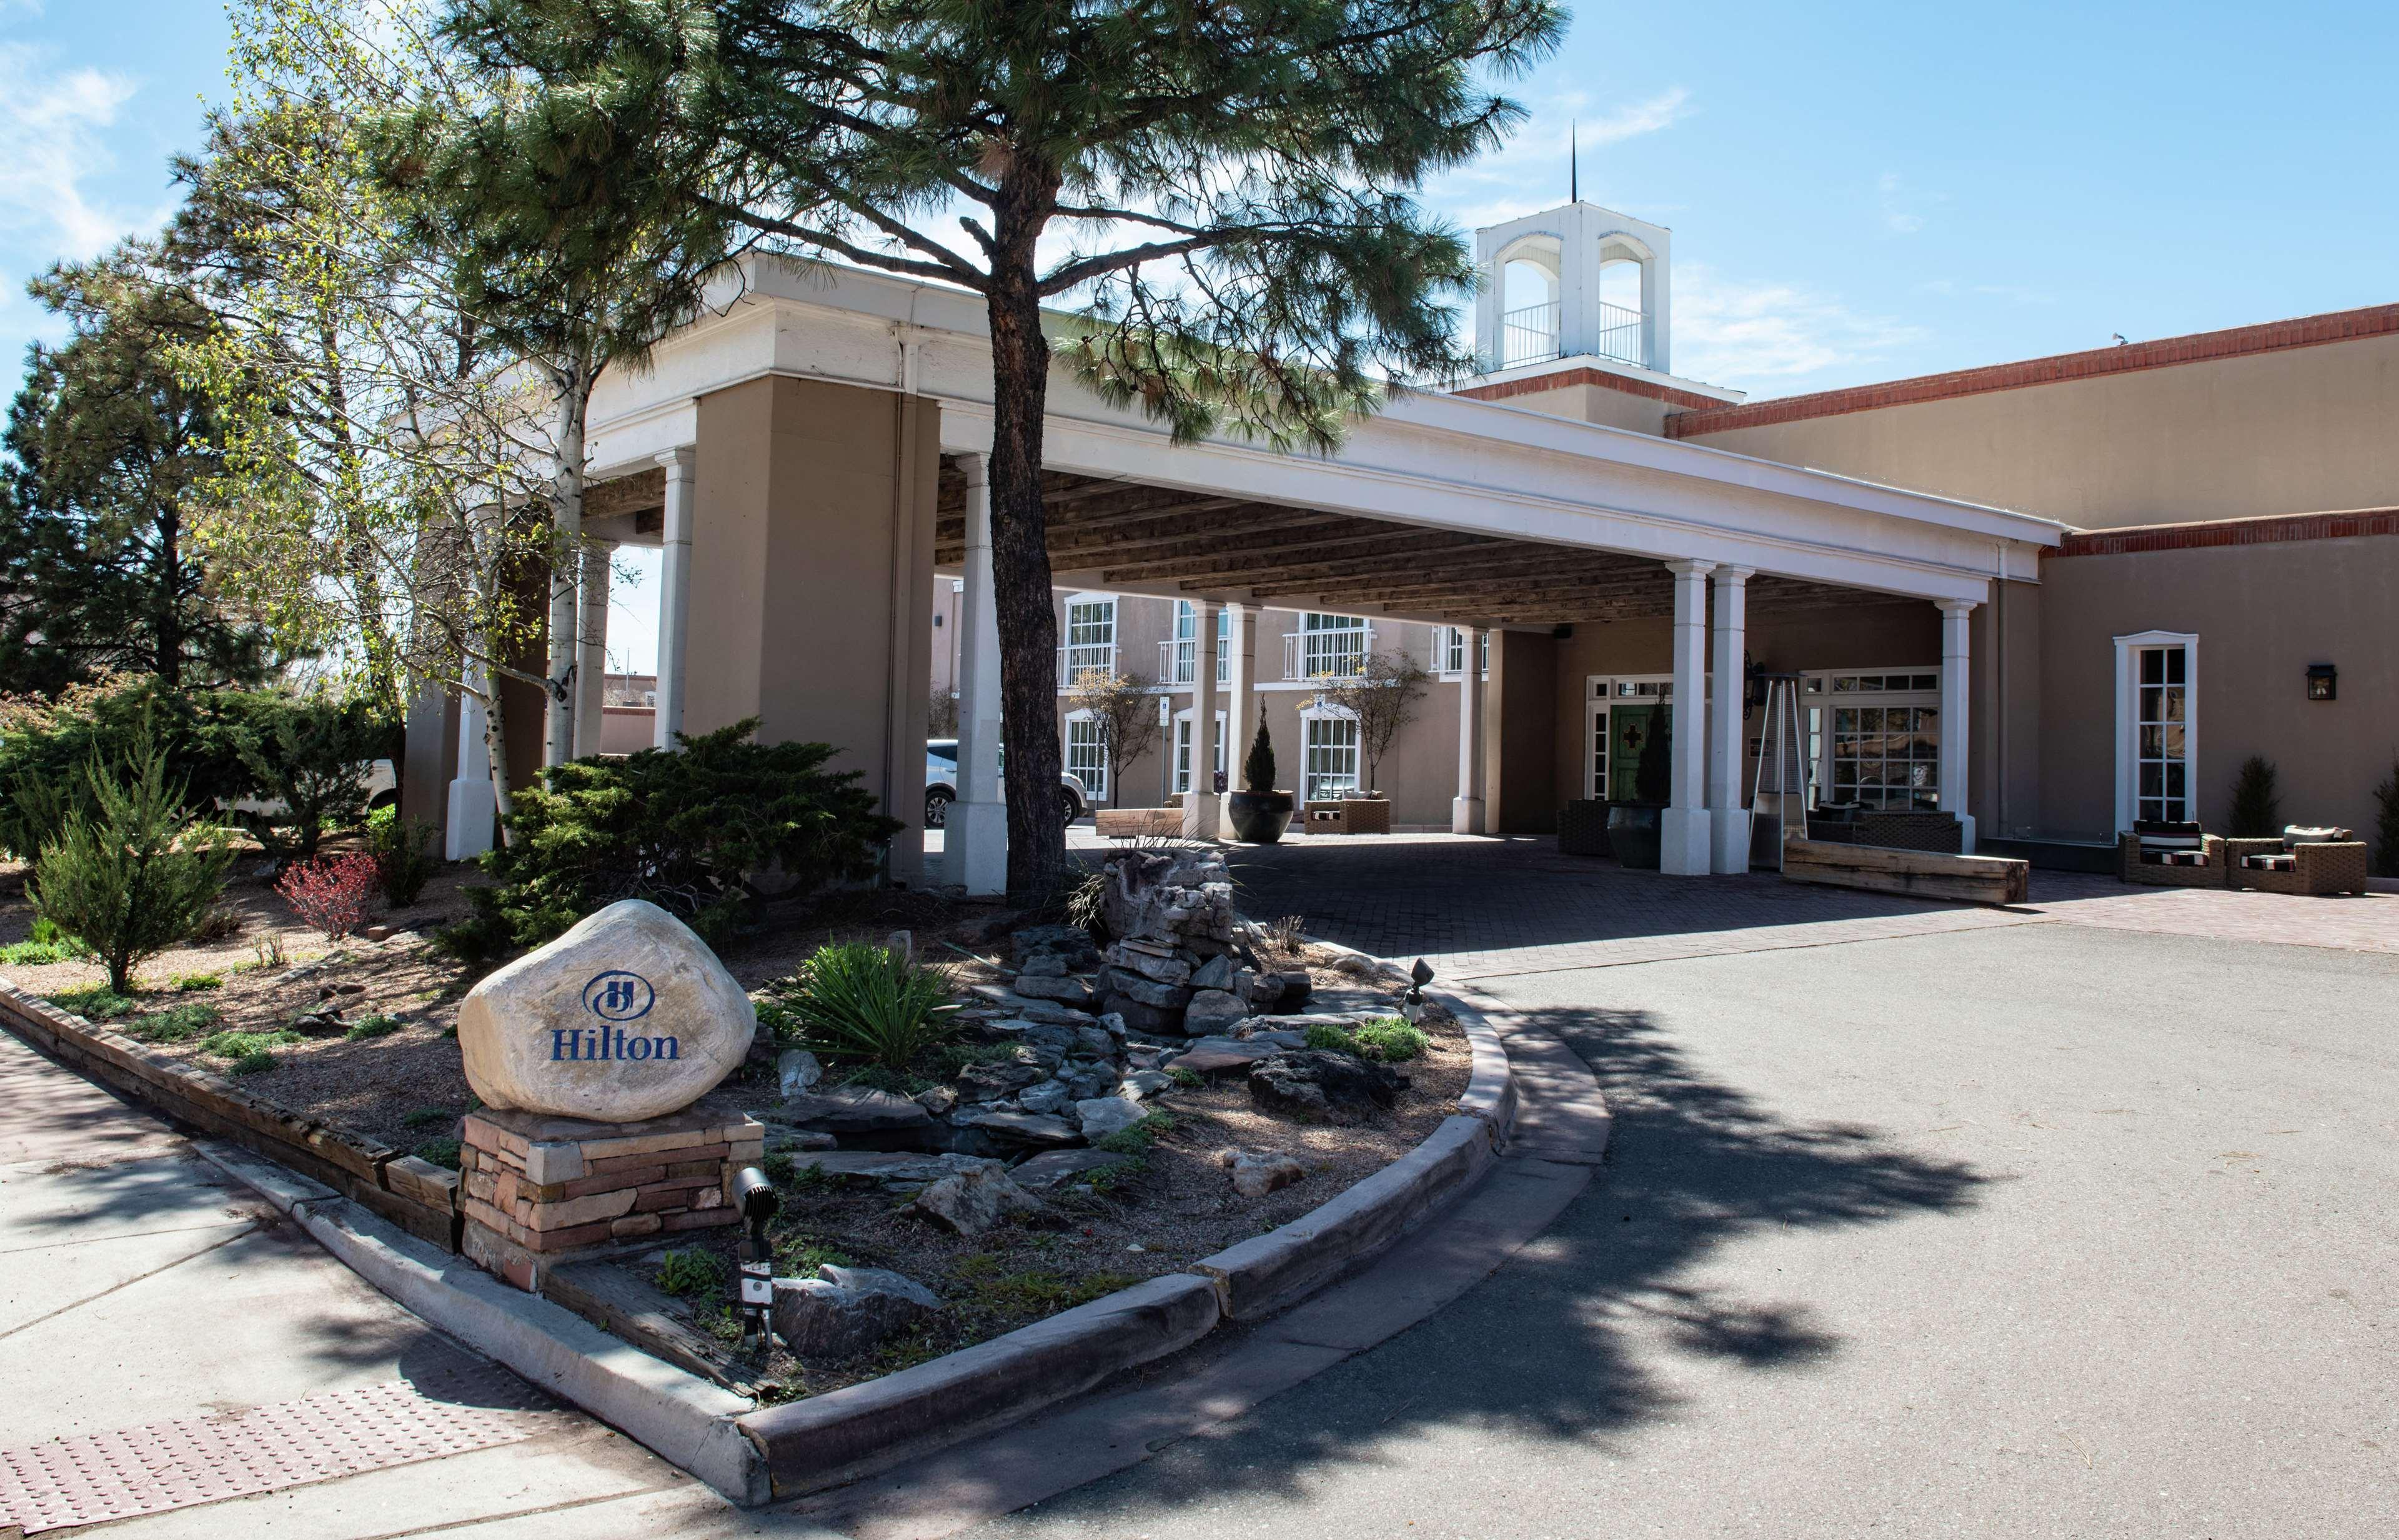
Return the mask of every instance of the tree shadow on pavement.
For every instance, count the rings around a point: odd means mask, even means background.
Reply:
[[[1225,1495],[1228,1480],[1247,1497],[1300,1497],[1335,1467],[1378,1465],[1394,1442],[1443,1433],[1590,1444],[1678,1412],[1681,1396],[1644,1363],[1661,1350],[1728,1365],[1744,1374],[1804,1373],[1843,1351],[1843,1342],[1803,1303],[1740,1298],[1700,1280],[1713,1254],[1747,1236],[1782,1227],[1851,1227],[1973,1208],[1986,1177],[1968,1165],[1910,1155],[1867,1127],[1781,1119],[1733,1086],[1702,1075],[1647,1012],[1548,1008],[1523,1013],[1529,1024],[1565,1039],[1598,1074],[1617,1120],[1607,1159],[1581,1196],[1493,1277],[1421,1324],[1264,1404],[1246,1417],[1167,1450],[1151,1461],[990,1526],[990,1534],[1045,1533],[1060,1518],[1126,1534]]]

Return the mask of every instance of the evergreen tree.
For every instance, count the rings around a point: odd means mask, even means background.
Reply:
[[[1245,790],[1257,794],[1270,793],[1276,790],[1277,766],[1264,704],[1261,702],[1257,731],[1244,762],[1243,775]]]
[[[2229,817],[2229,832],[2234,838],[2264,838],[2279,834],[2283,827],[2275,765],[2261,756],[2250,756],[2240,765],[2231,797]]]
[[[206,399],[178,379],[169,361],[174,349],[207,331],[209,317],[188,290],[158,275],[151,249],[130,243],[98,263],[57,266],[29,286],[33,295],[71,323],[67,342],[30,349],[27,379],[11,406],[6,439],[10,476],[0,500],[0,691],[50,694],[109,672],[154,674],[169,689],[256,682],[270,671],[263,633],[216,602],[187,537],[194,491],[213,475],[221,452],[216,424]]]
[[[1043,418],[1053,353],[1110,400],[1138,404],[1187,439],[1226,426],[1279,445],[1327,445],[1382,397],[1385,380],[1447,376],[1471,367],[1454,338],[1450,307],[1474,282],[1467,244],[1412,201],[1424,178],[1490,149],[1523,113],[1484,80],[1525,68],[1555,46],[1565,16],[1550,0],[1087,0],[1071,5],[914,0],[622,0],[563,7],[542,0],[451,0],[451,28],[486,65],[538,88],[534,114],[574,126],[581,154],[610,156],[612,183],[636,208],[696,209],[717,220],[724,250],[757,246],[960,285],[983,296],[994,350],[995,426],[989,472],[1003,713],[1010,725],[1010,886],[1048,891],[1064,868],[1054,670],[1055,627],[1042,502]],[[1052,336],[1047,305],[1081,309]]]

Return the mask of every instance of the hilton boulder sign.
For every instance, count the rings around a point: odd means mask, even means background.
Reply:
[[[587,918],[562,937],[485,978],[459,1008],[458,1036],[469,1086],[487,1107],[611,1123],[637,1122],[678,1112],[712,1089],[743,1061],[755,1033],[755,1012],[738,982],[691,929],[651,903],[626,899]]]

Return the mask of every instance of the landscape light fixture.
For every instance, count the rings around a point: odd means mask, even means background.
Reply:
[[[742,1340],[746,1343],[754,1329],[763,1347],[772,1347],[773,1257],[766,1227],[779,1209],[779,1196],[763,1170],[756,1167],[745,1167],[737,1173],[734,1183],[734,1199],[751,1230],[740,1250],[739,1287],[742,1318]]]
[[[2330,664],[2313,664],[2309,667],[2306,673],[2307,686],[2307,699],[2313,701],[2331,701],[2337,699],[2337,668]]]
[[[1402,1011],[1403,1018],[1413,1025],[1421,1020],[1425,1006],[1423,989],[1435,976],[1434,971],[1423,959],[1417,958],[1411,971],[1412,983],[1403,999]]]

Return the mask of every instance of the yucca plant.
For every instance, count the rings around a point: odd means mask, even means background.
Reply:
[[[941,968],[920,966],[883,947],[861,942],[821,947],[786,986],[776,991],[783,1016],[810,1048],[836,1058],[863,1062],[904,1074],[919,1057],[956,1034],[948,975]]]

